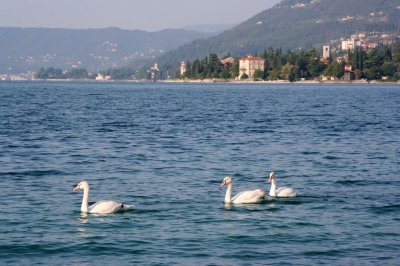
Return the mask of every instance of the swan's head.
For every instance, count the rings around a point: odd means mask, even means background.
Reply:
[[[271,172],[269,178],[268,182],[272,182],[272,180],[276,178],[275,175],[275,173],[273,172]]]
[[[226,177],[225,177],[221,185],[222,188],[224,185],[225,185],[233,183],[232,182],[232,178],[228,176]]]
[[[85,181],[80,182],[76,187],[75,187],[73,191],[78,191],[76,190],[88,188],[88,183]]]

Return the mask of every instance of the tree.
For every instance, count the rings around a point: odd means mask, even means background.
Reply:
[[[308,64],[307,67],[307,69],[309,73],[312,77],[314,77],[318,76],[318,66],[315,60],[313,59],[311,59]]]
[[[253,80],[256,81],[263,79],[264,79],[264,72],[265,71],[261,70],[258,69],[254,71],[254,73]]]
[[[211,72],[212,73],[217,72],[219,73],[221,71],[220,67],[220,63],[221,64],[217,54],[213,54],[211,52],[210,55],[208,65]]]
[[[46,79],[47,77],[47,75],[43,67],[40,68],[40,69],[35,72],[34,77],[36,79]]]
[[[236,58],[234,62],[230,67],[230,70],[232,74],[232,77],[233,75],[235,79],[238,75],[239,77],[239,64],[240,62],[238,58]]]
[[[385,62],[385,64],[384,62],[380,69],[382,74],[383,75],[391,77],[393,77],[395,73],[395,70],[393,64],[389,62]]]
[[[362,77],[362,73],[361,70],[357,69],[354,70],[355,77],[356,79],[360,79]]]
[[[284,80],[293,81],[294,77],[293,79],[294,74],[293,76],[294,65],[289,64],[291,63],[287,63],[282,67],[280,75]]]
[[[328,64],[327,68],[324,70],[323,75],[326,77],[330,77],[334,76],[333,73],[333,68],[334,64]]]
[[[231,77],[231,76],[230,72],[226,69],[225,69],[221,72],[220,77],[224,79],[225,79],[225,81]]]
[[[152,72],[148,71],[146,77],[147,80],[151,80],[152,76],[151,77],[151,73]]]
[[[337,63],[335,64],[334,65],[332,70],[332,72],[333,70],[332,75],[335,77],[339,79],[344,75],[344,70],[341,64]]]
[[[250,77],[245,73],[243,73],[241,77],[241,79],[247,79]]]
[[[363,74],[368,80],[372,80],[375,79],[375,75],[376,77],[374,69],[370,68],[367,69],[364,69]]]
[[[393,50],[393,61],[396,63],[400,63],[400,42],[397,42],[394,47]]]
[[[269,74],[269,80],[278,80],[280,76],[280,70],[278,69],[273,69]]]
[[[186,70],[184,74],[185,77],[190,78],[191,76],[191,65],[189,59],[186,64]]]
[[[379,48],[374,48],[367,56],[367,60],[365,60],[364,64],[366,68],[370,68],[383,65],[384,59],[384,55],[377,49]]]

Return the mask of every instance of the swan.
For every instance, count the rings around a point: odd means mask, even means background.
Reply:
[[[299,194],[291,188],[283,187],[276,189],[276,177],[274,172],[271,172],[269,178],[268,182],[272,183],[271,184],[271,188],[270,191],[269,196],[274,197],[295,197]]]
[[[228,176],[226,177],[225,177],[221,185],[221,189],[224,185],[228,185],[224,202],[227,203],[241,204],[248,203],[258,203],[262,201],[265,197],[265,191],[261,189],[257,189],[252,191],[243,191],[239,193],[231,199],[232,185],[232,178]]]
[[[81,212],[90,213],[98,213],[100,214],[115,213],[119,211],[123,211],[128,210],[132,208],[132,206],[126,205],[122,203],[120,203],[112,201],[99,201],[94,204],[90,206],[88,206],[89,189],[89,185],[87,181],[82,181],[75,187],[73,191],[76,191],[82,189],[84,190],[83,198],[81,208]]]

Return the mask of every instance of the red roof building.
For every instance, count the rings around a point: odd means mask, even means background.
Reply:
[[[264,59],[259,57],[255,57],[250,55],[246,57],[240,59],[239,64],[239,68],[240,76],[242,76],[245,72],[249,77],[251,80],[254,76],[254,72],[257,70],[261,70],[264,71]]]

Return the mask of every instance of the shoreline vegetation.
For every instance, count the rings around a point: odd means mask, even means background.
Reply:
[[[258,58],[257,53],[253,56],[264,61],[264,68],[255,70],[253,75],[249,77],[246,72],[243,74],[243,67],[239,65],[240,57],[231,57],[230,53],[224,56],[211,53],[203,59],[196,59],[192,61],[182,62],[180,66],[174,65],[160,67],[156,64],[149,68],[136,69],[125,67],[90,73],[87,69],[74,69],[66,71],[52,67],[47,69],[41,68],[34,74],[34,79],[48,80],[52,79],[57,80],[67,79],[76,80],[82,79],[87,80],[106,81],[113,80],[117,81],[188,82],[215,82],[248,83],[252,82],[263,83],[301,82],[330,84],[353,83],[357,84],[379,82],[383,84],[388,83],[398,83],[400,75],[400,41],[392,45],[384,46],[365,51],[358,47],[352,50],[348,50],[346,55],[335,57],[330,53],[328,58],[322,57],[318,54],[315,48],[298,53],[289,50],[285,53],[280,49],[267,48]]]

